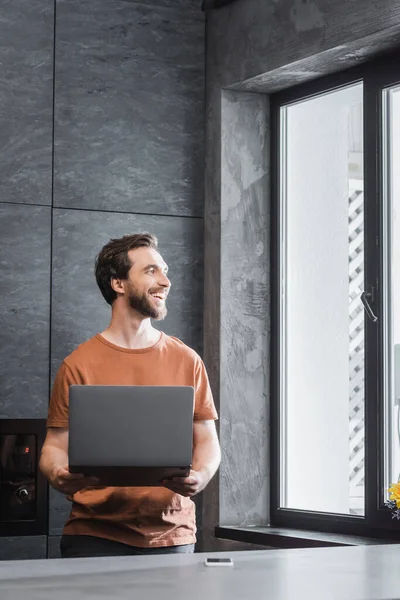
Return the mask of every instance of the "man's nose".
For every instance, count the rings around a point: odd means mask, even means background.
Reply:
[[[171,285],[171,283],[169,279],[166,274],[161,274],[161,276],[159,280],[160,285],[161,285],[164,287],[170,287]]]

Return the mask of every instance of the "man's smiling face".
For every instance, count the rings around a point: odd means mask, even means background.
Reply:
[[[132,266],[128,274],[125,289],[130,307],[147,318],[151,318],[155,320],[163,320],[167,314],[166,301],[171,285],[170,281],[167,276],[168,267],[158,252],[151,248],[145,247],[141,247],[128,252]]]

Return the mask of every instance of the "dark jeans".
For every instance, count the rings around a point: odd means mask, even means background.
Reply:
[[[63,535],[60,544],[61,554],[62,558],[78,558],[89,557],[122,556],[145,555],[180,553],[194,553],[194,544],[175,546],[171,546],[152,548],[142,548],[128,545],[103,538],[84,535]]]

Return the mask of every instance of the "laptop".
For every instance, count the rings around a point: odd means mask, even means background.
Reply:
[[[71,385],[69,393],[69,471],[99,478],[99,485],[114,486],[160,486],[164,479],[175,477],[185,477],[189,475],[192,462],[193,418],[194,408],[194,388],[189,386],[127,386]]]

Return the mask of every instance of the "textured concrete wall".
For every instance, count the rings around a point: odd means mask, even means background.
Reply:
[[[144,0],[140,2],[121,0],[39,0],[34,3],[5,0],[0,23],[1,100],[0,197],[1,324],[0,365],[0,418],[45,418],[47,410],[49,386],[61,361],[74,347],[107,325],[110,312],[97,289],[93,274],[94,259],[101,246],[111,238],[140,230],[151,230],[159,237],[161,250],[170,266],[172,283],[169,315],[161,327],[201,352],[203,303],[204,113],[204,19],[199,3],[188,0]],[[0,539],[0,558],[25,557],[56,556],[63,524],[70,505],[60,494],[50,492],[49,537],[46,551],[46,537]]]
[[[203,526],[205,548],[214,548],[213,529],[218,522],[227,525],[264,525],[269,523],[269,386],[270,302],[269,264],[270,208],[270,176],[268,95],[273,92],[356,64],[385,50],[400,46],[400,6],[396,0],[385,0],[378,3],[373,0],[238,0],[233,4],[209,13],[207,18],[206,85],[206,143],[204,356],[221,416],[220,433],[223,455],[220,473],[205,492]]]
[[[268,482],[265,477],[268,467],[268,439],[266,434],[268,423],[266,383],[269,371],[269,263],[269,214],[267,209],[269,202],[268,175],[269,150],[268,146],[269,114],[267,97],[260,95],[225,91],[222,95],[222,139],[221,196],[227,200],[221,206],[221,377],[220,434],[224,449],[224,459],[221,467],[220,512],[220,525],[229,524],[238,520],[244,524],[260,523],[265,520],[268,500]]]
[[[231,5],[209,13],[207,27],[207,62],[210,67],[207,76],[218,80],[223,87],[239,84],[255,78],[269,78],[270,74],[282,69],[286,70],[286,81],[281,85],[290,86],[333,70],[340,70],[350,65],[361,61],[382,48],[391,48],[400,44],[399,27],[399,6],[396,0],[351,0],[238,0]],[[301,76],[298,63],[308,59],[318,63],[318,56],[323,58],[326,52],[326,59],[319,70],[304,69]],[[269,83],[268,93],[272,89]],[[255,91],[260,91],[259,85]]]

